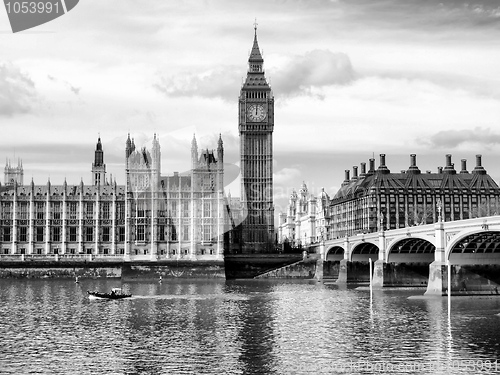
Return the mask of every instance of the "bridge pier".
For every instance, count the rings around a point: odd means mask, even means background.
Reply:
[[[377,288],[382,288],[384,285],[384,265],[386,261],[386,248],[385,233],[382,225],[379,234],[379,246],[378,260],[374,262],[374,266],[373,275],[370,275],[372,279],[372,287]]]
[[[447,277],[447,271],[446,267],[447,263],[445,257],[445,239],[444,224],[441,218],[441,214],[439,214],[438,221],[435,225],[435,259],[429,266],[429,277],[427,289],[424,295],[436,295],[443,296],[443,277]]]
[[[339,271],[338,276],[337,283],[347,283],[348,263],[349,263],[347,259],[341,259],[339,263]]]
[[[319,247],[319,257],[316,262],[316,266],[314,278],[318,281],[322,281],[323,280],[324,270],[325,247],[325,245],[324,240],[322,240]]]
[[[425,291],[424,295],[431,295],[442,296],[445,291],[447,286],[447,282],[443,284],[443,280],[447,278],[447,267],[446,262],[434,261],[429,266],[429,278],[426,293]]]
[[[372,287],[378,289],[383,288],[384,284],[384,266],[385,262],[384,261],[379,259],[380,260],[378,260],[374,262],[374,266],[372,278]]]

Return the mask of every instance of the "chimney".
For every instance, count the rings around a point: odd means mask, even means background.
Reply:
[[[369,161],[370,168],[369,169],[369,173],[373,173],[375,170],[375,160],[374,158],[370,158]]]
[[[476,166],[473,171],[473,173],[486,174],[486,171],[482,165],[482,155],[478,154],[477,156],[476,154]]]
[[[447,173],[455,174],[456,172],[454,168],[454,164],[452,162],[452,156],[451,154],[447,154],[446,157],[446,165],[444,169],[444,172]]]
[[[366,164],[367,163],[364,162],[360,163],[361,169],[361,176],[365,175],[366,173]]]
[[[416,164],[416,154],[410,154],[410,166],[407,172],[410,173],[416,174],[420,174],[420,171]]]
[[[350,179],[350,172],[349,170],[345,170],[345,178],[344,182],[348,182]]]
[[[357,166],[353,166],[353,179],[356,180],[358,179],[358,168]]]
[[[463,174],[470,173],[467,170],[466,164],[467,160],[465,159],[461,159],[461,169],[460,173]]]
[[[390,173],[390,171],[385,164],[385,154],[380,154],[380,164],[378,170],[377,168],[377,172],[384,174],[386,174]]]

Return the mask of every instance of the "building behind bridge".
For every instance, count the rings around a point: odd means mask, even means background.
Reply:
[[[351,177],[350,170],[345,170],[345,178],[339,190],[331,200],[323,191],[318,198],[311,196],[304,184],[298,195],[293,191],[286,213],[280,214],[279,237],[281,242],[289,241],[295,244],[306,245],[317,242],[322,238],[331,239],[359,234],[418,225],[434,223],[440,214],[444,221],[459,220],[492,215],[500,213],[500,187],[487,173],[482,164],[481,155],[476,155],[476,165],[472,171],[468,172],[465,158],[461,160],[461,169],[456,171],[451,155],[446,155],[446,166],[438,168],[437,173],[423,172],[417,166],[415,154],[410,155],[410,164],[409,169],[393,174],[386,165],[385,155],[381,153],[379,166],[375,169],[375,159],[370,159],[368,171],[365,163],[361,163],[359,173],[357,165],[353,168]]]

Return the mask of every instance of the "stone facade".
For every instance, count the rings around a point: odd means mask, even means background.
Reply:
[[[280,243],[287,242],[294,246],[306,246],[317,242],[328,237],[330,228],[330,198],[323,188],[321,193],[316,197],[309,193],[307,186],[304,182],[298,194],[293,190],[285,213],[280,213],[278,230]]]
[[[77,185],[53,185],[49,182],[45,185],[23,185],[15,181],[0,188],[0,253],[4,255],[51,255],[59,257],[113,257],[128,260],[186,259],[193,260],[221,260],[223,256],[223,238],[229,224],[224,194],[223,142],[220,136],[216,150],[198,150],[195,137],[192,144],[192,168],[190,173],[161,176],[161,154],[159,141],[155,135],[151,151],[144,148],[137,150],[129,135],[125,149],[125,166],[126,184],[120,187],[115,182],[106,180],[104,158],[101,140],[97,143],[92,171],[92,185],[84,185],[83,181]]]
[[[364,233],[368,233],[419,225],[435,223],[440,215],[445,222],[500,214],[500,188],[482,166],[482,155],[476,155],[476,165],[471,172],[467,171],[466,160],[462,159],[460,172],[455,169],[451,155],[446,155],[445,167],[439,167],[436,174],[429,171],[422,173],[416,163],[416,155],[410,155],[410,165],[408,169],[397,173],[392,173],[385,164],[385,154],[381,154],[379,167],[375,169],[375,160],[370,158],[368,172],[365,163],[361,163],[359,175],[357,166],[353,167],[351,178],[349,169],[345,171],[345,178],[338,192],[330,199],[324,191],[317,197],[310,196],[304,183],[298,194],[294,191],[291,196],[286,212],[280,214],[279,235],[280,242],[288,241],[295,245],[308,245],[318,243],[321,239],[328,240]]]

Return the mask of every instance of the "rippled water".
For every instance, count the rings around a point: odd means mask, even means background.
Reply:
[[[283,374],[361,373],[454,374],[500,373],[500,363],[495,370],[495,361],[500,353],[500,297],[478,298],[458,297],[452,300],[451,321],[448,316],[446,299],[407,299],[411,295],[421,295],[423,290],[376,291],[371,300],[369,291],[305,281],[176,281],[166,280],[162,283],[129,283],[122,286],[135,296],[127,301],[88,300],[86,290],[107,290],[120,285],[119,281],[105,280],[82,280],[78,285],[71,281],[53,280],[0,280],[0,373],[15,374]]]

